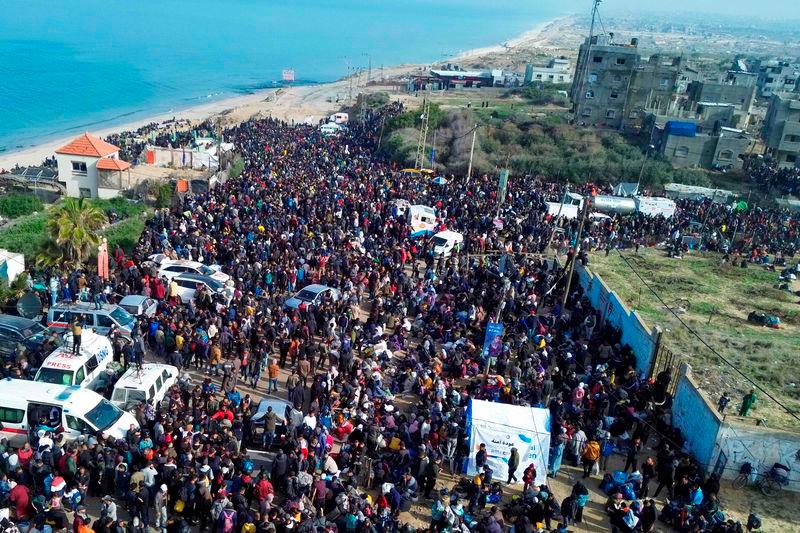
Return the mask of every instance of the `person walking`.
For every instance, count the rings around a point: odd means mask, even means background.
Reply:
[[[268,367],[269,379],[269,383],[267,393],[278,392],[278,380],[281,366],[280,368],[276,359],[272,359]]]
[[[167,511],[169,503],[169,499],[168,488],[166,484],[162,484],[156,493],[154,499],[154,506],[156,514],[155,521],[155,529],[160,533],[166,533],[167,527],[168,512]]]
[[[589,478],[591,475],[591,470],[600,458],[600,444],[593,438],[587,442],[582,455],[582,461],[584,473],[582,478]]]
[[[517,469],[518,469],[520,460],[519,453],[516,447],[512,447],[508,462],[508,475],[507,484],[511,484],[512,480],[516,483],[518,480],[515,474]]]
[[[749,411],[754,408],[757,398],[755,393],[755,389],[751,389],[750,392],[743,397],[742,404],[739,411],[739,416],[745,417],[748,416]]]
[[[631,473],[636,472],[638,465],[638,455],[642,448],[642,444],[641,439],[637,437],[631,443],[627,452],[626,463],[623,471],[627,472],[630,467]]]

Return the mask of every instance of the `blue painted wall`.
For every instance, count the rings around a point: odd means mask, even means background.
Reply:
[[[703,398],[689,378],[683,372],[679,377],[673,402],[672,415],[672,424],[681,429],[682,433],[686,440],[685,449],[694,456],[697,461],[707,469],[713,468],[711,462],[714,455],[717,439],[721,425],[721,420],[715,411]]]

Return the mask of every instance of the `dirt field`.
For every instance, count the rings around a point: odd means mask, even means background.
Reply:
[[[717,351],[744,373],[796,412],[800,412],[800,372],[796,363],[797,348],[800,344],[800,308],[798,295],[772,287],[778,282],[778,273],[767,271],[762,266],[750,265],[746,269],[720,266],[720,254],[689,253],[682,259],[668,258],[662,250],[644,249],[637,255],[630,251],[623,252],[638,273],[684,321]],[[732,408],[737,409],[742,397],[751,387],[748,382],[701,344],[644,285],[615,251],[607,257],[602,253],[592,254],[588,268],[600,275],[612,289],[650,325],[658,325],[664,328],[666,345],[692,365],[694,375],[710,399],[715,402],[724,390],[732,399]],[[766,419],[770,427],[799,428],[800,422],[760,393],[758,402],[751,416]],[[748,314],[755,310],[777,315],[783,324],[780,329],[766,328],[746,321]],[[793,290],[800,288],[800,283],[795,282]]]

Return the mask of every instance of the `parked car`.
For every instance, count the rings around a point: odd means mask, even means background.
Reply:
[[[338,301],[341,296],[340,290],[320,284],[313,284],[305,287],[299,291],[292,297],[286,300],[285,305],[286,308],[298,308],[304,303],[308,306],[316,306],[321,303],[326,293],[330,293],[333,301]]]
[[[144,316],[149,318],[155,315],[158,305],[156,300],[140,295],[127,295],[117,304],[133,316]]]
[[[175,260],[165,259],[160,262],[159,266],[158,275],[165,277],[169,280],[180,274],[187,273],[191,273],[210,277],[224,284],[231,283],[231,276],[214,268],[199,262],[187,260]]]
[[[47,338],[47,329],[39,323],[33,320],[19,316],[7,315],[0,315],[0,356],[7,358],[11,356],[18,345],[24,346],[27,350],[34,351],[40,348]]]
[[[276,398],[269,397],[265,397],[258,403],[256,411],[252,416],[251,419],[255,426],[263,431],[265,421],[264,419],[267,413],[268,407],[272,407],[272,411],[276,413],[277,419],[274,444],[279,445],[285,438],[287,432],[285,420],[289,417],[295,427],[299,427],[303,422],[303,413],[295,408],[287,401]]]
[[[131,367],[125,372],[115,384],[110,403],[117,405],[120,409],[127,410],[135,409],[138,405],[152,400],[154,405],[163,400],[166,394],[173,385],[177,383],[179,372],[175,366],[155,363],[144,363],[140,369]]]
[[[225,304],[228,305],[232,299],[234,291],[232,287],[224,285],[222,282],[208,276],[191,273],[182,273],[173,277],[172,281],[175,281],[177,285],[177,293],[183,303],[189,303],[195,296],[198,288],[203,287],[213,295],[221,297]]]

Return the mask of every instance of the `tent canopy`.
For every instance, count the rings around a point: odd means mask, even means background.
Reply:
[[[522,481],[522,474],[529,464],[534,463],[536,468],[536,484],[546,483],[547,468],[550,442],[550,412],[546,409],[518,406],[480,400],[471,400],[467,414],[468,432],[470,439],[470,454],[467,467],[467,473],[474,476],[477,472],[475,465],[475,456],[481,444],[485,444],[488,456],[487,463],[494,472],[493,477],[498,480],[506,480],[508,473],[508,460],[513,446],[519,451],[520,463],[516,473],[517,480]]]

